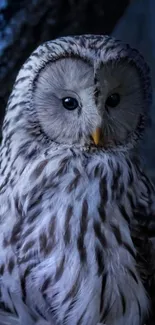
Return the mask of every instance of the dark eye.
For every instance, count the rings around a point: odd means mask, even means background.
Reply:
[[[113,108],[117,106],[120,102],[120,95],[117,93],[113,93],[115,94],[112,94],[107,98],[106,103],[107,108],[108,107],[112,107]]]
[[[75,98],[69,97],[65,97],[67,98],[63,98],[62,101],[64,108],[68,110],[72,110],[76,109],[79,105],[77,100]]]

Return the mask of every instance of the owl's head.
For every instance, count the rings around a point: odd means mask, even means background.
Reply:
[[[18,126],[22,129],[26,128],[30,135],[40,141],[44,140],[61,145],[78,146],[91,148],[114,149],[130,148],[135,146],[143,131],[148,117],[148,113],[151,100],[151,90],[149,74],[149,70],[142,56],[135,50],[107,36],[101,36],[83,35],[85,36],[68,37],[45,43],[36,50],[26,62],[18,75],[9,105],[8,112],[14,104],[17,109],[15,128],[18,133]]]

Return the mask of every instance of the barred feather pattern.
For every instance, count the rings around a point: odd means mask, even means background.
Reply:
[[[131,227],[136,209],[142,209],[148,217],[154,209],[154,189],[142,170],[135,156],[133,145],[143,130],[144,124],[140,126],[129,143],[125,146],[118,149],[105,150],[101,148],[89,148],[78,145],[59,145],[51,141],[42,131],[37,119],[37,115],[31,104],[33,88],[38,73],[48,61],[67,55],[78,55],[91,60],[98,50],[100,60],[103,60],[102,48],[104,47],[104,60],[111,60],[119,58],[132,60],[141,73],[144,92],[145,109],[150,103],[150,87],[147,67],[138,53],[128,47],[108,37],[86,35],[81,37],[69,37],[46,43],[38,48],[27,61],[19,73],[9,100],[6,115],[3,126],[3,139],[1,149],[0,194],[0,300],[2,304],[20,319],[20,325],[29,324],[24,315],[29,313],[34,322],[47,321],[52,325],[95,325],[99,323],[109,325],[143,325],[149,310],[149,300],[136,262],[137,251],[133,242],[131,232]],[[16,299],[12,298],[13,293],[18,299],[15,304]]]

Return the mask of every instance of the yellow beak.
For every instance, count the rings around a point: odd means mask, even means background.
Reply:
[[[98,145],[100,141],[101,133],[101,128],[97,127],[99,128],[95,128],[97,129],[93,132],[92,137],[95,144],[96,145]]]

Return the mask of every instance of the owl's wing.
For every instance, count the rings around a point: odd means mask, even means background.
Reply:
[[[136,260],[137,264],[137,268],[141,276],[142,281],[149,296],[151,300],[151,304],[150,313],[147,325],[151,325],[155,324],[155,215],[149,216],[144,216],[150,220],[141,220],[138,216],[138,222],[135,218],[133,225],[132,226],[132,238],[137,251],[137,256]]]
[[[131,227],[132,238],[135,246],[137,250],[137,257],[136,261],[137,263],[137,267],[141,276],[144,285],[151,299],[152,306],[152,310],[148,325],[151,325],[152,320],[155,325],[155,192],[154,187],[151,183],[147,176],[143,174],[144,185],[143,190],[144,190],[141,194],[140,202],[136,208],[135,208],[133,221]],[[142,206],[142,201],[146,204]]]

